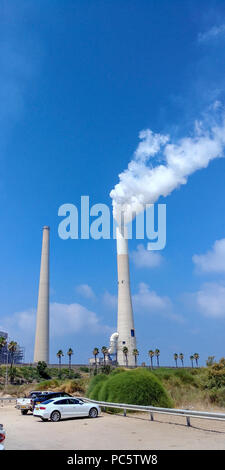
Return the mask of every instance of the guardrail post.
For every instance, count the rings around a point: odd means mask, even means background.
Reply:
[[[123,414],[125,418],[126,416],[126,409],[124,409],[124,413]]]
[[[187,426],[191,427],[189,426],[191,426],[190,420],[190,417],[188,416],[186,416],[186,422]]]
[[[154,415],[151,411],[150,413],[150,420],[153,421],[154,421]]]

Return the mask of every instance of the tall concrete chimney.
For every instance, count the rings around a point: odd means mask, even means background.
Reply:
[[[117,331],[118,335],[117,344],[117,361],[119,365],[126,365],[123,349],[124,347],[128,348],[127,360],[128,365],[135,366],[135,358],[133,354],[133,350],[136,349],[136,341],[134,325],[133,313],[130,286],[129,264],[128,251],[128,243],[126,230],[125,226],[123,230],[117,227],[116,233],[117,243],[117,257],[118,279],[118,308]]]
[[[36,321],[36,333],[35,340],[34,359],[34,363],[37,363],[39,361],[45,361],[48,365],[49,361],[49,234],[50,228],[44,225],[43,230],[42,250],[41,259],[38,302]]]

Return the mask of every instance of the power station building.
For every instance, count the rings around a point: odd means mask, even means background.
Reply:
[[[0,331],[0,337],[4,337],[6,341],[6,344],[1,348],[0,349],[0,364],[5,364],[10,363],[12,362],[16,364],[20,364],[23,363],[24,357],[25,351],[24,353],[24,348],[17,344],[17,348],[15,352],[13,353],[9,350],[8,349],[8,344],[9,340],[8,337],[8,333],[3,331]]]

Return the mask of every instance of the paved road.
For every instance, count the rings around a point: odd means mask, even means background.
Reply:
[[[0,422],[4,424],[7,435],[5,445],[6,449],[63,449],[67,450],[104,449],[132,450],[149,449],[225,449],[225,423],[196,419],[191,420],[194,427],[188,428],[185,424],[185,418],[165,415],[158,415],[155,422],[149,421],[147,413],[126,417],[115,415],[110,415],[103,413],[98,419],[80,418],[61,421],[57,423],[43,422],[38,418],[31,415],[22,416],[18,410],[12,404],[0,408]]]

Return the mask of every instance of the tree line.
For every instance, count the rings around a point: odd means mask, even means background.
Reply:
[[[17,351],[18,345],[16,341],[11,341],[7,344],[7,340],[2,336],[0,338],[0,352],[7,345],[7,350],[10,352],[10,365],[12,370],[15,352]],[[159,367],[160,350],[157,348],[154,350],[149,350],[148,355],[150,359],[150,365],[153,369],[153,362],[154,356],[156,359],[157,367]],[[178,367],[178,358],[181,362],[183,368],[184,365],[184,354],[182,353],[178,354],[174,352],[173,356],[175,363],[176,367]],[[129,366],[128,355],[129,350],[125,345],[122,350],[124,357],[124,365]],[[198,368],[199,353],[195,353],[189,357],[193,368],[194,366],[194,360]],[[108,355],[108,348],[104,345],[101,349],[103,356],[104,367],[106,364],[106,358]],[[74,353],[72,348],[70,347],[67,352],[69,363],[69,369],[71,369],[71,364],[72,356]],[[61,348],[56,354],[59,362],[59,367],[61,367],[61,361],[64,354]],[[132,354],[135,359],[135,366],[137,366],[137,360],[139,353],[138,349],[134,348]],[[96,346],[93,350],[93,355],[95,359],[95,363],[97,366],[97,357],[99,354],[99,350]]]
[[[156,358],[157,366],[158,367],[159,367],[159,363],[160,351],[157,347],[155,350],[149,350],[148,355],[150,359],[150,365],[152,369],[153,367],[153,361],[154,357]],[[178,367],[178,359],[180,359],[183,368],[184,366],[184,355],[183,353],[177,354],[175,352],[173,356],[175,361],[176,367]],[[190,356],[192,367],[194,367],[193,363],[196,362],[196,366],[198,367],[199,354],[198,353],[194,353],[194,354]],[[128,361],[128,353],[129,351],[127,347],[123,347],[124,363],[124,365],[129,366]],[[104,365],[105,367],[106,362],[106,358],[108,355],[108,348],[104,346],[100,349],[103,355],[103,359]],[[97,365],[97,357],[99,354],[99,350],[96,346],[93,350],[93,355],[95,359],[95,365]],[[132,356],[133,354],[135,358],[135,366],[137,366],[137,358],[139,354],[139,353],[138,349],[134,348],[132,352]]]

